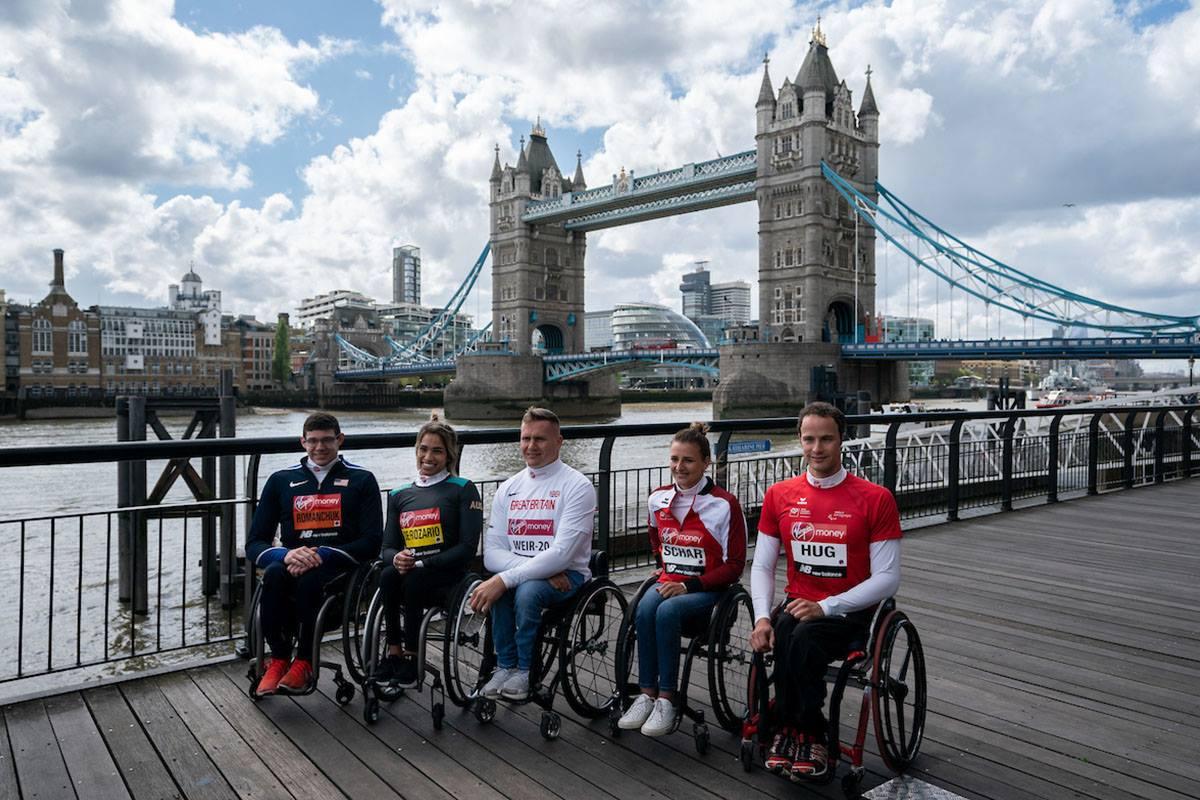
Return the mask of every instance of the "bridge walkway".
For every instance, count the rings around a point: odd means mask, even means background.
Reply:
[[[927,737],[913,776],[962,797],[1019,800],[1076,798],[1180,800],[1200,795],[1200,765],[1194,757],[1200,726],[1200,555],[1196,550],[1200,482],[1190,481],[1117,493],[916,530],[906,539],[901,604],[915,619],[924,640],[931,680]],[[699,757],[684,734],[653,741],[633,734],[610,740],[603,722],[586,724],[565,713],[562,739],[547,744],[537,735],[537,709],[501,710],[490,727],[452,709],[440,734],[431,730],[428,693],[394,702],[371,729],[362,722],[359,699],[344,709],[335,704],[328,680],[314,696],[250,702],[245,693],[244,664],[236,661],[19,703],[3,709],[0,727],[0,798],[452,798],[773,798],[841,796],[837,787],[793,786],[760,770],[745,776],[737,760],[737,739],[714,728],[711,751]],[[888,780],[877,757],[869,758],[868,788]]]

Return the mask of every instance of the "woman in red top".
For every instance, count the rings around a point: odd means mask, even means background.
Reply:
[[[674,435],[670,451],[670,466],[673,482],[652,492],[648,501],[648,521],[651,544],[660,567],[658,583],[644,594],[635,611],[639,661],[639,686],[642,691],[618,722],[620,729],[638,729],[647,736],[661,736],[673,730],[676,712],[673,700],[678,677],[682,627],[686,620],[709,616],[724,590],[738,581],[744,568],[746,547],[746,525],[738,500],[704,475],[712,460],[705,424],[695,423]]]

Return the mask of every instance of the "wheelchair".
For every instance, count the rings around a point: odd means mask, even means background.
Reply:
[[[683,640],[679,687],[673,696],[677,712],[673,732],[677,731],[685,717],[693,721],[692,735],[697,752],[702,755],[707,752],[710,736],[704,712],[689,705],[688,692],[694,660],[701,657],[706,663],[710,704],[719,725],[728,731],[738,731],[747,711],[743,700],[749,696],[745,678],[753,656],[748,644],[754,621],[750,595],[739,583],[724,591],[709,617],[686,621],[681,632]],[[647,578],[638,589],[622,624],[617,655],[616,691],[609,717],[609,728],[612,738],[618,738],[622,732],[618,725],[620,718],[641,688],[629,679],[636,660],[636,609],[645,594],[657,584],[659,578],[656,574]]]
[[[329,581],[324,588],[324,597],[316,618],[316,629],[313,636],[313,651],[308,655],[313,666],[313,679],[303,691],[291,693],[295,696],[307,695],[316,691],[321,669],[321,650],[330,618],[336,608],[341,612],[341,638],[346,668],[351,677],[346,679],[341,664],[334,662],[330,666],[334,672],[335,698],[343,706],[351,702],[355,694],[355,683],[361,682],[363,673],[361,660],[357,657],[361,650],[361,627],[358,622],[361,616],[358,610],[369,595],[370,583],[378,573],[374,564],[365,563],[343,573]],[[261,697],[255,690],[265,670],[267,650],[261,623],[261,600],[263,585],[256,570],[255,588],[247,618],[246,639],[249,663],[247,671],[249,697],[256,701]]]
[[[364,697],[363,718],[369,725],[379,720],[381,702],[389,703],[403,696],[407,690],[422,691],[427,673],[431,676],[431,713],[434,730],[442,731],[445,714],[445,701],[448,687],[451,701],[461,709],[470,704],[467,695],[472,687],[464,687],[455,670],[453,651],[449,645],[453,619],[448,609],[460,610],[465,605],[471,590],[481,580],[476,573],[468,572],[460,582],[447,590],[441,603],[431,604],[423,616],[419,634],[417,658],[418,683],[414,686],[405,687],[379,682],[372,677],[387,651],[386,625],[382,593],[378,586],[378,577],[373,583],[374,589],[366,610],[359,661],[362,665],[363,676],[359,681]],[[430,642],[439,644],[442,656],[440,668],[429,658],[428,647]],[[382,561],[378,563],[380,570],[387,565]]]
[[[875,738],[884,764],[895,773],[903,773],[916,757],[923,739],[926,711],[926,676],[924,656],[917,630],[906,614],[896,608],[894,598],[888,598],[875,610],[866,641],[853,644],[841,664],[831,664],[825,680],[833,680],[828,703],[828,749],[830,761],[826,774],[811,781],[817,784],[828,784],[834,780],[839,760],[849,759],[850,769],[842,778],[842,788],[847,798],[859,798],[865,770],[863,762],[868,723],[873,719]],[[770,686],[776,678],[771,672],[773,658],[770,653],[756,653],[753,657],[748,680],[748,711],[742,727],[740,758],[745,771],[750,772],[756,760],[761,764],[774,735]],[[858,686],[863,691],[854,741],[848,744],[840,740],[840,708],[847,684]]]
[[[607,555],[593,550],[589,562],[592,578],[584,582],[571,598],[544,611],[537,636],[530,674],[531,695],[524,701],[502,701],[516,705],[532,702],[543,709],[538,730],[547,741],[557,739],[561,731],[561,717],[553,708],[560,687],[570,708],[581,717],[592,719],[608,714],[615,694],[614,676],[618,637],[629,604],[620,589],[608,579]],[[483,697],[479,692],[496,666],[489,614],[475,614],[466,599],[482,579],[476,577],[465,591],[451,621],[446,686],[456,704],[469,706],[480,723],[490,723],[497,713],[497,700]]]

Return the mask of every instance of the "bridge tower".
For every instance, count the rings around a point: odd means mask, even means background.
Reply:
[[[874,229],[867,225],[855,225],[856,212],[822,176],[820,164],[825,161],[873,200],[878,168],[878,110],[871,87],[869,67],[863,99],[856,115],[847,83],[838,79],[819,23],[812,33],[809,50],[794,80],[786,78],[776,96],[764,58],[763,78],[756,106],[757,185],[756,198],[759,210],[759,245],[760,339],[765,342],[854,342],[856,325],[867,328],[875,309]]]
[[[531,130],[528,143],[523,139],[516,166],[500,166],[498,146],[489,184],[494,340],[507,343],[509,349],[523,356],[532,353],[534,336],[547,353],[578,353],[584,350],[584,280],[585,234],[565,230],[562,224],[532,225],[520,222],[529,201],[551,199],[586,188],[579,153],[573,178],[565,177],[559,169],[539,121]]]

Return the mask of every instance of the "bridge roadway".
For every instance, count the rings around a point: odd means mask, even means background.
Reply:
[[[1200,795],[1200,769],[1194,746],[1200,735],[1200,588],[1195,519],[1200,518],[1200,481],[1183,481],[919,529],[906,538],[901,606],[915,619],[924,641],[930,675],[928,734],[913,777],[967,798],[1078,798],[1179,800]],[[565,713],[562,739],[547,744],[538,736],[536,714],[502,708],[490,727],[452,709],[443,733],[430,728],[427,693],[399,700],[370,729],[362,722],[359,698],[344,710],[335,705],[328,677],[314,696],[251,701],[245,696],[244,662],[235,661],[15,704],[3,709],[0,731],[0,798],[396,798],[674,798],[678,799],[840,797],[837,787],[797,787],[759,770],[745,776],[737,760],[737,738],[716,730],[708,756],[696,756],[690,738],[679,734],[657,741],[630,734],[611,741],[602,722],[586,724]],[[877,757],[871,756],[866,785],[876,787],[887,778]]]

